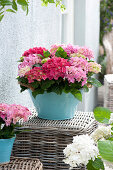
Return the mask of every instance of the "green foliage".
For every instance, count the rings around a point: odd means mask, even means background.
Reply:
[[[46,91],[47,93],[54,92],[57,94],[62,94],[62,92],[68,93],[72,93],[76,99],[77,98],[80,101],[82,101],[81,85],[81,83],[75,82],[76,83],[72,83],[68,84],[70,83],[66,80],[62,80],[64,79],[60,78],[57,80],[53,80],[45,79],[47,80],[42,80],[39,82],[35,80],[33,83],[28,83],[28,80],[26,78],[22,77],[18,77],[17,80],[23,84],[25,84],[25,86],[21,85],[20,84],[21,89],[21,93],[22,92],[27,89],[29,88],[27,86],[31,87],[35,90],[32,93],[33,97],[35,98],[38,94],[42,94]]]
[[[8,126],[4,125],[6,123],[3,121],[4,120],[0,118],[0,139],[6,139],[11,138],[15,136],[15,134],[22,132],[21,130],[15,128],[20,127],[20,125],[18,124],[13,124],[12,122],[10,126]],[[1,128],[2,126],[3,124],[4,126],[5,127]]]
[[[27,16],[28,12],[28,0],[0,0],[0,21],[3,19],[5,12],[9,12],[16,13],[18,9],[18,5],[19,5],[22,7],[23,11],[25,11]]]
[[[87,86],[85,84],[83,87],[84,92],[88,92],[89,90]]]
[[[49,3],[52,3],[56,5],[57,8],[59,6],[62,12],[63,11],[65,10],[65,6],[62,4],[62,0],[41,0],[42,2],[42,6],[48,6]]]
[[[108,161],[113,162],[113,141],[109,140],[104,140],[106,141],[98,141],[98,146],[99,152],[103,159],[107,160]]]
[[[50,52],[48,51],[44,51],[43,54],[44,52],[44,57],[47,58],[50,56]]]
[[[101,123],[105,123],[108,124],[109,122],[111,112],[112,113],[109,109],[101,107],[96,107],[94,110],[94,116],[97,121]]]
[[[104,170],[104,166],[103,162],[100,158],[96,158],[94,161],[92,160],[91,159],[87,165],[87,170],[101,170],[99,169]]]
[[[89,78],[88,80],[88,84],[89,83],[96,87],[101,87],[103,85],[100,83],[101,82],[96,79],[94,78]]]
[[[70,92],[74,95],[75,99],[76,98],[80,101],[82,101],[82,95],[81,91],[80,91],[76,89]]]
[[[55,55],[55,56],[60,57],[65,59],[70,57],[67,56],[67,54],[62,47],[59,47],[56,52]]]

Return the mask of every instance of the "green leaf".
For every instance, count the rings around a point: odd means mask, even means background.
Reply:
[[[62,47],[59,47],[56,52],[55,55],[55,56],[60,57],[65,59],[68,58],[67,54]]]
[[[75,99],[76,98],[80,101],[82,101],[82,93],[78,90],[74,89],[76,90],[70,92],[74,95]]]
[[[49,3],[55,3],[54,0],[48,0]]]
[[[98,169],[101,170],[99,169],[104,170],[104,165],[102,159],[98,158],[96,158],[93,162],[92,160],[92,164],[95,169]]]
[[[44,58],[41,54],[37,54],[37,56],[40,56],[43,60]]]
[[[33,67],[41,67],[41,65],[39,64],[34,64]]]
[[[15,1],[16,0],[13,0],[12,8],[17,11],[17,5]]]
[[[99,82],[101,81],[98,81],[98,80],[94,78],[90,78],[89,80],[88,78],[88,82],[89,82],[96,87],[101,87],[103,85]]]
[[[113,141],[107,140],[105,141],[98,141],[98,146],[99,152],[102,158],[108,161],[113,162]]]
[[[93,167],[92,162],[94,161],[90,160],[89,161],[87,165],[87,170],[97,170],[97,169]]]
[[[24,90],[29,89],[27,87],[20,85],[21,90],[19,91],[21,92],[26,91]]]
[[[15,11],[11,9],[8,9],[5,11],[10,12],[17,13]]]
[[[51,85],[55,83],[55,82],[56,81],[47,79],[43,81],[42,79],[41,84],[41,88],[45,90],[51,86]]]
[[[101,170],[99,169],[104,170],[104,166],[103,162],[100,158],[96,158],[94,161],[92,160],[91,159],[87,165],[87,169],[90,170]]]
[[[0,15],[0,21],[3,19],[4,15]]]
[[[27,10],[27,6],[23,5],[24,6],[21,6],[23,11],[26,11]]]
[[[18,4],[23,6],[27,6],[28,4],[26,0],[17,0],[17,2]]]
[[[47,58],[50,56],[50,52],[48,51],[43,51],[44,57]]]
[[[26,15],[28,15],[29,9],[27,5]]]
[[[34,89],[39,87],[40,83],[37,81],[33,81],[35,82],[31,83],[31,85]]]
[[[85,92],[88,92],[89,90],[89,88],[85,85],[84,84],[83,88]]]
[[[36,89],[36,90],[32,92],[33,97],[34,97],[35,99],[38,94],[43,94],[44,92],[44,90],[40,88],[38,89]]]
[[[94,116],[97,121],[101,123],[105,123],[108,124],[109,122],[111,112],[112,113],[109,109],[102,107],[96,107],[94,110]]]
[[[13,5],[11,4],[13,3],[9,0],[2,0],[4,1],[0,1],[0,5],[3,6]]]

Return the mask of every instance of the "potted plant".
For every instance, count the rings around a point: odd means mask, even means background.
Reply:
[[[16,137],[16,133],[22,132],[18,130],[20,129],[16,129],[14,128],[19,127],[18,121],[21,119],[23,119],[23,121],[27,121],[28,117],[31,113],[26,107],[19,105],[13,104],[9,105],[4,103],[1,103],[0,106],[0,164],[3,163],[8,163],[10,160],[11,153],[14,141]]]
[[[109,109],[101,107],[98,107],[94,109],[94,115],[96,120],[100,123],[97,129],[90,135],[82,135],[73,137],[73,143],[68,145],[67,146],[64,150],[65,159],[64,160],[65,163],[70,165],[70,169],[74,167],[76,167],[82,165],[82,164],[86,166],[87,168],[87,170],[104,170],[107,165],[109,168],[113,168],[113,114]]]
[[[28,50],[24,52],[24,53],[20,59],[20,63],[18,67],[18,78],[17,78],[21,88],[21,92],[27,89],[30,89],[30,94],[36,107],[40,118],[56,120],[61,120],[73,118],[76,110],[76,106],[80,100],[82,102],[82,94],[83,90],[88,92],[89,88],[93,85],[97,87],[101,86],[100,82],[91,76],[101,71],[101,66],[94,61],[94,56],[92,50],[86,47],[74,46],[70,44],[66,45],[60,45],[54,45],[48,50],[44,48],[40,47],[36,47]]]

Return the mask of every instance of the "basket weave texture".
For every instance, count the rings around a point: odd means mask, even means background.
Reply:
[[[107,74],[109,75],[105,75],[104,80],[104,107],[106,107],[110,109],[112,112],[113,110],[113,74]]]
[[[34,159],[36,158],[32,159],[28,158],[23,158],[11,157],[11,159],[10,163],[4,164],[0,164],[0,170],[43,170],[43,168],[42,163],[38,160],[40,159]]]
[[[46,170],[50,170],[54,169],[58,170],[69,170],[69,166],[64,163],[63,160],[64,159],[63,150],[67,145],[68,144],[72,143],[73,137],[74,136],[84,134],[91,134],[97,127],[97,123],[94,118],[93,113],[94,112],[76,112],[74,118],[69,120],[62,120],[64,121],[58,120],[49,120],[39,119],[35,110],[32,110],[33,116],[34,117],[30,117],[28,122],[23,124],[24,127],[21,129],[30,129],[30,131],[25,132],[18,135],[14,144],[13,150],[13,154],[14,156],[23,157],[39,158],[43,164],[43,168]],[[86,167],[83,166],[79,167],[74,169],[86,169],[84,168]]]

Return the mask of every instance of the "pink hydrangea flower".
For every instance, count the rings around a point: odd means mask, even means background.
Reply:
[[[26,57],[24,57],[24,62],[26,63],[27,62],[31,65],[32,65],[36,64],[41,63],[41,57],[36,54],[30,54]]]
[[[60,77],[64,78],[66,71],[66,66],[68,66],[71,64],[67,61],[68,60],[63,58],[57,57],[53,58],[52,58],[47,61],[47,62],[42,65],[42,69],[43,71],[46,75],[49,80],[56,79],[54,80],[58,80],[59,76]]]
[[[35,81],[33,80],[41,81],[43,79],[44,80],[48,77],[46,75],[40,67],[34,67],[34,68],[30,70],[30,71],[25,74],[25,75],[27,78],[29,83],[31,83]]]
[[[67,81],[74,83],[75,81],[82,82],[82,87],[85,83],[86,85],[87,80],[88,66],[88,61],[86,59],[75,57],[71,57],[69,61],[69,62],[71,65],[72,66],[67,66],[66,69],[66,73],[65,77],[69,80]]]
[[[67,54],[69,56],[74,53],[78,53],[79,46],[75,46],[70,44],[67,45],[63,47],[64,50]]]
[[[28,109],[29,108],[20,105],[12,104],[10,105],[2,103],[0,105],[0,118],[3,119],[4,123],[5,121],[6,126],[10,126],[11,123],[16,124],[18,120],[19,121],[20,119],[24,119],[22,120],[26,121],[28,120],[28,116],[32,114],[31,113]]]
[[[89,62],[88,65],[88,71],[91,72],[98,74],[97,73],[101,72],[101,65],[95,62]]]
[[[33,47],[35,48],[30,48],[30,49],[24,52],[22,56],[29,56],[29,54],[41,54],[43,57],[43,50],[46,51],[48,50],[46,48],[38,47]]]
[[[95,57],[94,56],[94,55],[92,50],[87,47],[83,46],[85,47],[79,47],[78,52],[79,53],[83,55],[90,60]]]

